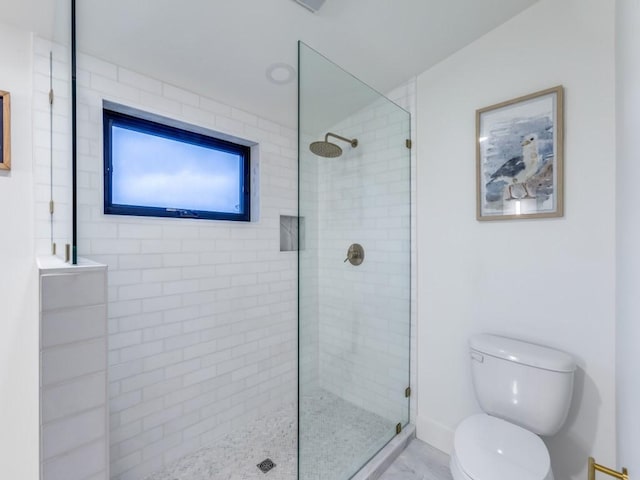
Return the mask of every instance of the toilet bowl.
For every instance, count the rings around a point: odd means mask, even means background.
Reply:
[[[461,422],[455,432],[453,449],[450,460],[450,469],[454,480],[553,480],[549,452],[539,435],[550,436],[556,434],[566,420],[572,396],[575,360],[567,353],[536,344],[494,335],[481,334],[470,338],[470,358],[474,391],[480,407],[485,413],[472,415]]]
[[[548,451],[540,437],[523,428],[487,414],[478,414],[467,418],[456,429],[453,452],[451,456],[450,467],[454,480],[553,480]]]

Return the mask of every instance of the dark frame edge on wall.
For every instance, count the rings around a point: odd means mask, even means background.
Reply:
[[[251,222],[251,147],[241,140],[239,144],[223,133],[220,137],[216,132],[157,115],[105,101],[103,101],[103,198],[104,214],[156,217],[189,218],[194,219]],[[114,126],[135,131],[148,135],[160,136],[174,141],[237,155],[241,162],[241,174],[239,180],[239,191],[241,211],[237,213],[165,207],[154,207],[143,205],[126,205],[113,203],[114,172],[113,165],[112,130]]]
[[[0,124],[2,129],[2,134],[0,137],[0,170],[11,170],[11,139],[10,116],[10,92],[0,90],[0,115],[2,116]]]
[[[77,225],[78,221],[77,206],[77,88],[76,43],[76,0],[71,0],[71,96],[72,104],[71,108],[72,156],[72,242],[71,263],[76,266],[78,262],[77,243]]]

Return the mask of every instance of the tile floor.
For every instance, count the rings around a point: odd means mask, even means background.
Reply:
[[[292,404],[252,422],[246,427],[222,438],[214,443],[176,461],[163,470],[149,476],[144,480],[295,480],[297,475],[297,415],[296,406]],[[306,480],[329,480],[347,478],[361,467],[361,459],[372,457],[395,433],[395,423],[361,409],[326,391],[320,390],[302,399],[301,420],[303,427],[300,443],[302,461],[300,465],[301,477]],[[256,465],[268,458],[277,466],[266,473],[260,471]]]
[[[382,417],[362,409],[326,391],[319,389],[311,395],[302,397],[300,413],[300,478],[306,480],[347,479],[357,472],[368,459],[372,458],[387,442],[395,436],[395,423]]]
[[[415,438],[382,475],[378,480],[453,480],[449,469],[449,456],[425,443]]]
[[[236,432],[175,462],[166,469],[149,476],[144,480],[294,480],[297,475],[297,436],[296,406],[291,404],[268,416],[254,421],[245,429]],[[301,478],[308,480],[330,480],[348,478],[359,466],[359,459],[372,456],[385,444],[380,438],[392,437],[395,427],[389,421],[365,411],[325,391],[319,391],[313,396],[303,398],[302,419],[307,433],[302,434],[300,447],[305,460],[301,465]],[[450,459],[447,455],[415,438],[381,476],[379,480],[452,480],[448,465]],[[257,464],[268,458],[277,465],[267,473],[263,473],[257,468]],[[344,444],[351,445],[349,449],[342,448]]]
[[[144,480],[290,480],[296,479],[297,436],[296,404],[290,404],[271,414],[251,422],[246,428],[240,429],[219,439],[215,442],[179,459],[171,464],[165,469],[148,476]],[[268,457],[276,466],[266,474],[259,470],[257,466]]]

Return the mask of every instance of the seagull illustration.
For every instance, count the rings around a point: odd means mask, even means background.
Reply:
[[[529,134],[524,137],[522,144],[522,156],[515,157],[507,161],[492,174],[489,181],[486,185],[488,188],[493,182],[502,181],[508,183],[509,199],[514,199],[512,189],[516,184],[520,184],[524,187],[525,193],[525,198],[533,198],[529,191],[525,182],[537,171],[539,160],[537,138],[537,134]]]

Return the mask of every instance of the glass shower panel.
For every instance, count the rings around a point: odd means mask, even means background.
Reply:
[[[71,178],[71,57],[70,41],[71,18],[69,1],[55,0],[51,4],[52,22],[47,36],[33,35],[33,63],[34,75],[33,79],[34,149],[34,166],[36,197],[36,221],[35,233],[37,244],[36,250],[38,255],[54,254],[66,259],[66,245],[71,244],[72,230],[71,219],[72,201]]]
[[[409,422],[409,403],[404,391],[409,385],[410,304],[410,152],[407,141],[410,137],[410,114],[305,45],[299,44],[299,215],[304,225],[304,242],[299,251],[299,480],[322,479],[349,479]]]

